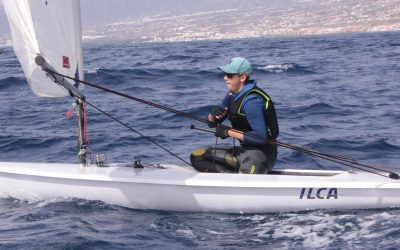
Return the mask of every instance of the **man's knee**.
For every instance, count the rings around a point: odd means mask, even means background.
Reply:
[[[221,172],[230,173],[235,172],[237,165],[237,161],[235,157],[227,155],[228,154],[226,149],[202,148],[192,152],[190,156],[190,160],[193,167],[197,170],[201,172],[212,172],[223,173]]]
[[[272,169],[273,165],[274,164],[270,164],[270,160],[267,155],[263,151],[259,150],[247,150],[239,156],[240,160],[240,166],[239,173],[248,174],[265,174]]]
[[[191,165],[197,170],[201,172],[207,172],[208,170],[208,162],[209,162],[204,156],[207,150],[207,148],[203,148],[196,150],[191,153],[190,158]]]

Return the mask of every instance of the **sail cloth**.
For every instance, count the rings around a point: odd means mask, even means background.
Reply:
[[[36,95],[46,97],[63,97],[69,95],[67,91],[55,83],[48,77],[42,69],[35,64],[35,58],[37,54],[41,54],[51,66],[58,72],[83,81],[82,42],[80,12],[80,0],[3,0],[3,4],[6,12],[12,33],[13,47],[18,59],[20,62],[26,77],[31,88]],[[66,79],[71,84],[81,88],[79,82]]]

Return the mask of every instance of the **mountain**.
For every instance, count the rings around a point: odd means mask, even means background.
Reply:
[[[230,39],[251,37],[305,35],[331,33],[354,32],[385,31],[400,30],[400,0],[328,0],[324,1],[316,0],[207,0],[198,1],[182,0],[81,0],[84,39],[126,39],[134,41],[182,41],[212,39]],[[9,33],[8,26],[2,5],[0,0],[0,35]]]
[[[187,0],[117,0],[81,0],[82,14],[82,20],[84,25],[91,25],[102,24],[119,21],[130,18],[133,19],[139,19],[148,16],[168,16],[190,14],[200,12],[205,12],[215,10],[222,10],[230,8],[233,6],[244,8],[247,6],[258,6],[264,4],[265,0],[228,0],[203,0],[201,1]],[[282,2],[282,0],[280,1],[273,0],[270,2]],[[283,0],[284,2],[288,0]]]
[[[209,3],[207,9],[204,4],[203,10],[198,10],[196,6],[180,12],[156,12],[159,14],[150,14],[139,17],[129,17],[122,21],[100,26],[88,26],[85,33],[88,38],[96,38],[98,34],[104,39],[129,39],[135,41],[183,41],[213,39],[231,39],[251,37],[278,36],[305,35],[333,33],[354,32],[389,31],[400,30],[400,0],[333,0],[327,1],[311,0],[283,1],[271,0],[269,1],[239,1],[235,4],[226,4],[230,1]]]

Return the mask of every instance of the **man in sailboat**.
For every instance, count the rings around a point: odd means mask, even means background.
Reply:
[[[277,157],[277,147],[268,141],[275,140],[279,133],[277,118],[274,105],[269,95],[257,86],[256,80],[251,79],[252,69],[250,62],[246,59],[241,57],[235,57],[227,64],[218,68],[224,72],[224,79],[229,92],[224,98],[221,104],[213,108],[208,117],[210,127],[216,127],[215,136],[224,139],[231,137],[240,141],[240,147],[222,148],[215,147],[199,149],[192,153],[190,159],[194,168],[201,172],[226,173],[265,174],[273,168]],[[225,119],[229,120],[233,129],[228,129],[220,126]]]

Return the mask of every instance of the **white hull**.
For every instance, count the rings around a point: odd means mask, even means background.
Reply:
[[[166,169],[152,168],[131,168],[118,166],[100,167],[82,167],[77,164],[27,163],[18,163],[0,162],[0,197],[13,197],[25,200],[45,200],[59,198],[73,197],[91,200],[100,200],[110,204],[114,204],[137,209],[154,209],[159,210],[200,212],[204,211],[238,213],[256,213],[290,211],[314,209],[348,209],[400,207],[400,181],[362,172],[298,170],[285,170],[279,174],[263,175],[198,173],[189,169],[175,166],[166,166]]]

